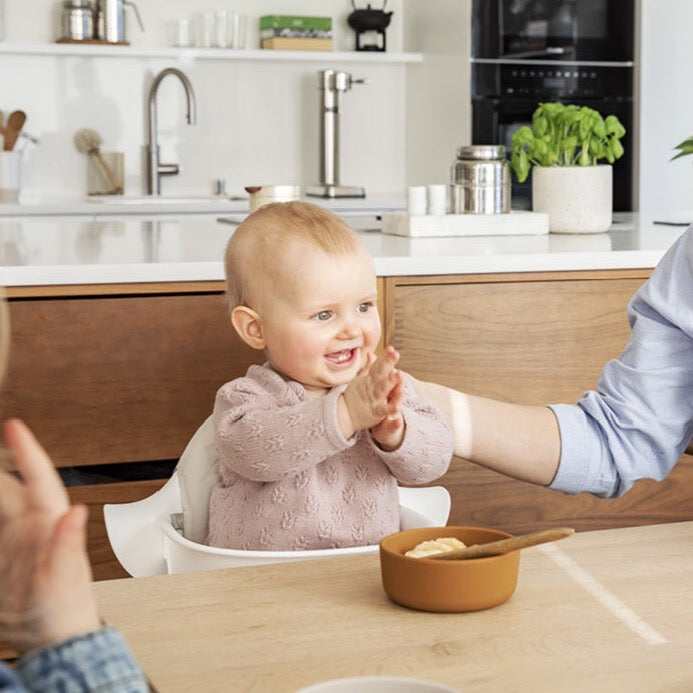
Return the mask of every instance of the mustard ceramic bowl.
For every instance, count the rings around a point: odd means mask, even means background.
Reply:
[[[495,606],[508,600],[516,589],[520,555],[519,550],[501,555],[480,558],[456,560],[441,560],[406,557],[405,553],[424,541],[444,537],[456,537],[467,545],[480,544],[507,538],[513,535],[497,530],[477,527],[450,526],[420,528],[402,531],[384,537],[380,543],[380,556],[382,583],[386,593],[391,600],[401,605],[420,610],[436,612],[460,612],[481,610]]]

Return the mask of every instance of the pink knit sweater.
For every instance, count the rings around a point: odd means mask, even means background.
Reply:
[[[208,543],[213,546],[251,550],[295,550],[345,547],[378,543],[383,536],[399,530],[398,481],[411,485],[427,483],[444,474],[451,460],[453,447],[452,434],[438,410],[406,384],[403,411],[406,427],[404,442],[396,451],[385,452],[375,444],[368,431],[362,431],[345,440],[337,423],[336,400],[346,386],[338,386],[319,398],[309,396],[301,384],[286,380],[266,365],[250,367],[246,376],[227,383],[217,393],[214,411],[221,480],[211,494]]]

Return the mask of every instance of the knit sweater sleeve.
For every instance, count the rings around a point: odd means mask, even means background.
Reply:
[[[220,474],[224,482],[230,472],[254,481],[271,482],[294,476],[314,467],[325,459],[352,446],[356,439],[344,439],[338,424],[336,402],[344,387],[334,388],[324,396],[312,398],[296,383],[285,382],[280,376],[268,368],[252,366],[246,376],[225,384],[217,393],[213,415],[216,431],[216,439],[220,460]]]
[[[453,455],[453,435],[439,410],[429,401],[417,395],[411,383],[405,373],[405,394],[402,410],[406,428],[403,442],[395,451],[386,452],[379,448],[373,439],[371,443],[398,482],[414,485],[428,483],[440,477],[447,471]]]

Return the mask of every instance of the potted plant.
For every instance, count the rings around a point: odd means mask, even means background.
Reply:
[[[615,115],[604,116],[589,107],[557,103],[539,103],[532,117],[532,126],[519,128],[512,137],[511,166],[519,182],[524,182],[532,169],[533,211],[548,212],[550,231],[569,233],[597,233],[607,231],[612,223],[612,163],[623,155],[622,139],[626,130]]]

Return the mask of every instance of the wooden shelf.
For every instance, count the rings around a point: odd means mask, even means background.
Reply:
[[[159,58],[173,59],[185,62],[196,60],[289,61],[301,61],[325,63],[343,62],[380,64],[413,63],[423,63],[423,53],[389,53],[345,51],[302,51],[246,49],[154,47],[140,47],[129,45],[84,43],[56,43],[41,44],[0,43],[0,55],[29,55],[138,58],[154,59]]]

